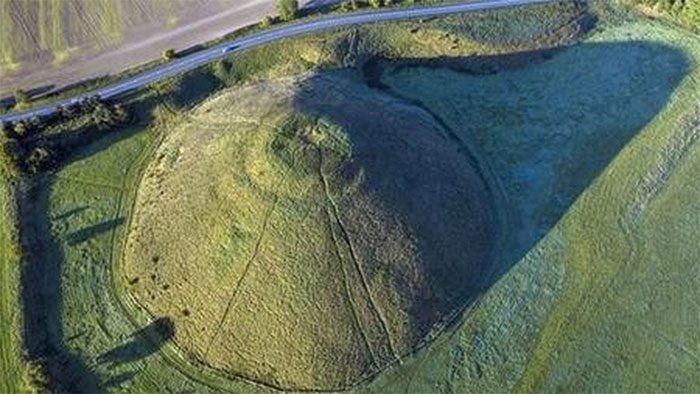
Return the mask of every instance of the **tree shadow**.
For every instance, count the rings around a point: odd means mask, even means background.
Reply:
[[[71,233],[66,236],[66,241],[68,245],[73,246],[86,241],[101,234],[108,232],[125,223],[125,219],[121,217],[120,218],[112,219],[93,225],[81,229]]]
[[[295,97],[294,109],[311,117],[328,119],[346,130],[353,146],[359,146],[359,153],[347,166],[347,172],[364,174],[363,185],[385,205],[399,214],[416,232],[418,251],[426,251],[421,268],[428,273],[431,285],[451,298],[452,302],[445,304],[433,302],[431,296],[417,297],[409,315],[419,316],[437,313],[446,319],[442,323],[449,329],[457,326],[468,307],[515,265],[552,229],[578,197],[606,167],[629,141],[663,109],[672,93],[689,70],[692,62],[681,51],[658,43],[634,41],[614,43],[586,43],[573,46],[495,56],[388,60],[375,59],[363,68],[365,82],[372,88],[393,97],[396,105],[412,105],[419,115],[428,115],[458,148],[478,169],[488,188],[488,203],[484,206],[494,223],[482,226],[492,250],[484,260],[458,264],[444,259],[439,251],[432,253],[440,242],[440,231],[429,230],[414,205],[402,203],[399,199],[418,191],[422,184],[431,186],[433,178],[410,175],[408,180],[387,180],[393,173],[386,158],[404,157],[392,152],[383,157],[377,149],[363,148],[369,135],[376,135],[371,144],[383,144],[381,110],[374,112],[375,119],[367,121],[367,113],[354,113],[358,107],[349,103],[353,99],[333,91],[323,73],[305,79],[300,93]],[[468,138],[475,133],[488,134],[499,117],[517,118],[515,132],[520,140],[533,139],[527,151],[514,153],[524,164],[513,174],[494,174],[491,168],[485,169],[483,148],[509,155],[506,148],[478,145],[483,139]],[[442,69],[447,68],[469,76],[472,82],[470,91],[454,91],[449,86],[426,83],[411,85],[413,95],[409,96],[381,82],[384,74],[417,67]],[[557,70],[558,75],[550,80],[541,79],[543,86],[528,86],[526,90],[507,79],[503,84],[483,93],[479,92],[479,78],[498,78],[545,63],[571,52],[577,60]],[[449,111],[461,101],[478,103],[480,94],[494,94],[498,98],[482,106],[475,106],[474,111],[486,111],[491,115],[460,121],[448,117]],[[500,181],[491,177],[513,176],[522,194],[534,195],[529,200],[508,205],[520,198],[517,190],[507,190],[515,195],[502,199],[493,185]],[[595,88],[621,79],[635,79],[633,92],[623,89],[599,91]],[[634,75],[638,71],[624,68],[648,60],[659,64],[645,75]],[[497,240],[504,237],[516,239],[508,244],[509,251],[494,250]],[[528,98],[526,105],[508,99],[513,89],[519,89],[521,95]],[[431,327],[419,324],[415,328],[423,339],[431,335]],[[495,220],[506,215],[517,218],[500,229]],[[546,108],[552,101],[557,109],[541,115],[532,111]],[[573,144],[581,148],[572,150],[557,149],[557,144]],[[443,195],[436,200],[445,202],[445,209],[454,208]],[[565,104],[594,102],[588,108]],[[546,213],[535,210],[534,198],[539,206],[546,206]],[[432,163],[427,158],[413,155],[421,163]],[[553,170],[564,171],[565,176],[552,174]],[[603,116],[609,116],[609,122],[598,122]],[[567,139],[561,140],[561,131],[567,131]],[[536,222],[517,219],[532,216]],[[364,262],[365,268],[371,273],[371,263]],[[597,71],[590,75],[591,61]],[[396,185],[402,182],[404,187],[397,192]],[[581,110],[590,110],[591,114],[581,114]],[[418,70],[412,77],[421,78]],[[439,82],[450,84],[449,78]],[[565,86],[552,86],[564,82]],[[434,109],[439,105],[444,111]]]
[[[128,341],[121,345],[105,353],[98,357],[97,361],[102,364],[109,364],[113,366],[142,359],[160,350],[165,343],[172,339],[175,333],[175,326],[173,320],[168,317],[160,317],[153,321],[145,327],[133,333]]]
[[[55,221],[66,219],[73,216],[81,213],[89,209],[89,207],[87,206],[82,206],[77,208],[71,209],[61,214],[57,215],[50,220]]]
[[[52,392],[91,393],[99,391],[97,378],[79,357],[74,354],[66,347],[61,320],[61,291],[60,287],[61,263],[65,257],[63,251],[51,234],[51,227],[49,213],[49,192],[50,177],[43,176],[35,181],[19,204],[20,216],[20,224],[23,231],[22,242],[26,252],[21,279],[22,285],[21,296],[23,307],[23,336],[28,359],[36,362],[41,368],[47,380],[47,389]]]
[[[84,127],[72,132],[33,136],[29,144],[48,146],[60,154],[51,171],[38,174],[26,181],[27,186],[18,202],[22,245],[25,252],[21,276],[21,298],[23,307],[23,335],[27,359],[36,363],[45,375],[47,389],[52,392],[95,393],[106,387],[100,383],[104,378],[86,364],[82,358],[72,352],[67,345],[71,340],[87,334],[83,332],[67,338],[62,320],[63,300],[61,285],[62,269],[66,259],[65,245],[52,235],[52,223],[86,211],[89,207],[81,206],[51,217],[51,186],[54,180],[53,171],[57,171],[80,159],[92,156],[132,136],[152,121],[152,110],[160,101],[156,99],[146,99],[139,103],[137,117],[132,124],[111,131],[99,130],[94,127]],[[124,218],[114,218],[92,227],[76,231],[67,237],[67,245],[75,244],[86,240],[90,237],[112,230],[123,223]],[[124,383],[118,379],[111,383]]]

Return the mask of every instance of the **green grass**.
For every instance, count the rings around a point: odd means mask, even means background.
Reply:
[[[624,0],[625,3],[636,7],[644,11],[663,16],[696,31],[700,31],[700,1],[696,0]]]
[[[12,185],[0,170],[0,367],[0,392],[10,393],[30,390],[27,367],[21,355],[21,310],[19,295],[20,271],[21,265],[16,224],[17,224],[16,212]]]
[[[130,294],[152,316],[169,316],[177,329],[173,340],[182,351],[206,366],[286,389],[340,389],[352,386],[408,354],[435,332],[469,300],[488,261],[490,229],[489,196],[479,174],[426,114],[364,87],[359,79],[346,73],[288,83],[271,83],[223,93],[192,111],[187,121],[168,133],[145,173],[139,191],[123,264]],[[357,113],[365,114],[364,120],[352,116]]]
[[[153,127],[135,126],[119,135],[107,136],[77,152],[79,160],[68,164],[54,175],[41,179],[35,189],[34,206],[30,207],[31,223],[25,224],[37,244],[43,245],[29,262],[44,285],[43,294],[28,294],[26,299],[53,311],[38,324],[31,326],[34,347],[29,348],[30,356],[42,357],[42,347],[49,346],[52,352],[45,368],[58,374],[53,383],[58,391],[104,390],[127,389],[142,392],[173,390],[211,391],[208,385],[186,377],[186,373],[170,366],[159,342],[160,338],[143,330],[153,319],[135,320],[125,313],[125,306],[117,296],[111,266],[112,258],[119,255],[125,222],[142,162],[147,158],[158,134]],[[27,319],[33,319],[43,311],[28,311]],[[54,265],[47,267],[37,266],[38,261],[52,261]]]
[[[119,263],[126,227],[142,166],[152,158],[155,135],[184,120],[170,111],[178,111],[189,117],[189,108],[219,87],[310,70],[356,64],[370,56],[399,57],[401,52],[410,50],[411,57],[429,58],[447,52],[456,53],[467,48],[480,48],[480,44],[465,40],[454,47],[454,38],[444,38],[444,25],[457,26],[464,23],[459,17],[425,23],[411,22],[395,25],[391,24],[328,33],[323,37],[332,39],[326,44],[313,36],[249,52],[232,58],[238,67],[228,69],[223,65],[208,67],[154,87],[167,103],[150,122],[103,140],[77,151],[69,164],[53,175],[43,178],[29,202],[30,210],[26,226],[41,247],[41,253],[30,258],[31,269],[49,290],[44,294],[28,294],[26,300],[35,306],[28,318],[33,322],[44,309],[52,311],[48,321],[34,327],[39,331],[31,338],[38,338],[29,354],[47,359],[49,372],[58,387],[68,390],[104,388],[154,391],[163,382],[200,391],[218,388],[251,390],[256,387],[201,368],[187,360],[180,351],[152,333],[160,326],[152,320],[158,316],[143,315],[127,294],[132,278],[124,278],[111,268]],[[409,351],[421,335],[425,335],[428,324],[415,339],[408,339],[399,352]],[[503,51],[511,43],[490,43],[483,51]],[[349,374],[344,382],[349,384],[365,372],[360,367]],[[256,373],[255,378],[270,383],[272,378]],[[41,261],[56,261],[56,265],[44,266]],[[376,280],[387,281],[386,275],[378,275]],[[40,350],[49,343],[51,353]],[[279,55],[271,59],[266,56],[274,51]],[[143,111],[140,116],[147,118],[151,110]],[[322,382],[336,386],[340,380]],[[177,317],[182,314],[182,306],[178,305]],[[246,74],[234,74],[242,69],[248,70]],[[544,29],[538,37],[549,36]]]
[[[391,355],[379,321],[362,289],[362,275],[345,269],[351,264],[311,271],[314,252],[327,254],[344,230],[327,217],[342,217],[353,235],[369,220],[354,213],[388,200],[368,216],[385,220],[397,212],[409,216],[441,211],[451,200],[420,210],[392,184],[406,175],[397,163],[422,163],[411,173],[424,174],[449,154],[413,154],[404,146],[458,147],[476,167],[492,196],[493,254],[487,261],[488,276],[457,264],[447,271],[464,275],[435,274],[431,287],[470,295],[439,311],[464,310],[449,326],[414,323],[421,311],[405,311],[411,297],[399,298],[394,309],[384,306],[398,294],[395,271],[367,268],[369,283],[402,360],[359,391],[410,392],[575,391],[697,391],[697,276],[695,272],[698,186],[693,175],[697,169],[698,38],[671,26],[624,14],[609,24],[605,18],[584,43],[570,47],[586,27],[579,8],[549,7],[371,26],[291,40],[232,56],[229,60],[154,86],[160,106],[143,105],[139,124],[81,148],[54,173],[42,175],[28,201],[25,233],[41,246],[27,262],[46,291],[23,298],[33,306],[25,315],[46,349],[30,347],[30,356],[45,357],[59,388],[143,391],[265,391],[248,379],[285,387],[345,387],[372,376],[390,362],[366,368],[371,351],[356,351],[360,331],[341,331],[358,315],[379,355]],[[400,251],[409,257],[434,245],[469,249],[473,253],[480,243],[439,240],[439,230],[423,245],[399,226],[375,232],[395,237],[385,251]],[[349,157],[367,172],[354,183],[318,168],[318,145],[330,149],[342,163]],[[242,262],[253,261],[230,315],[215,337],[205,330],[222,317]],[[371,232],[356,239],[358,255],[377,248]],[[268,80],[313,71],[320,73],[298,86],[289,80]],[[339,296],[349,288],[359,314]],[[415,184],[434,182],[441,191],[441,178],[433,173]],[[329,194],[339,207],[366,204],[334,212]],[[462,174],[474,171],[472,165],[455,165]],[[194,270],[182,262],[214,267]],[[134,100],[155,100],[152,91]],[[342,241],[338,254],[352,255]],[[448,212],[474,213],[458,206]],[[341,72],[322,71],[329,68],[350,68]],[[306,312],[321,309],[312,320]],[[463,278],[470,288],[458,289]],[[343,272],[352,286],[343,286]]]
[[[407,365],[377,381],[377,390],[522,391],[573,391],[692,392],[698,390],[698,318],[696,262],[700,252],[696,242],[698,183],[690,173],[698,164],[698,98],[700,39],[659,22],[631,21],[620,25],[604,26],[582,44],[557,55],[542,65],[481,78],[449,71],[408,68],[387,71],[382,81],[399,95],[420,103],[441,118],[464,142],[480,153],[482,166],[489,168],[502,189],[504,222],[508,225],[500,264],[509,271],[487,293],[454,334]]]

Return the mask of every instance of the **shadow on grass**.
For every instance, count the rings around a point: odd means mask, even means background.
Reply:
[[[125,343],[101,355],[97,361],[115,366],[119,364],[132,362],[146,357],[156,352],[167,342],[172,339],[175,333],[175,326],[173,320],[167,317],[162,317],[155,320],[145,327],[132,334],[129,340]]]
[[[101,234],[109,232],[125,223],[125,218],[117,218],[115,219],[111,219],[76,231],[71,233],[66,236],[66,241],[71,247],[93,238]]]
[[[61,286],[62,270],[66,259],[64,247],[52,234],[52,223],[86,211],[90,207],[82,206],[67,211],[52,218],[50,208],[51,186],[54,180],[52,173],[42,173],[26,181],[27,187],[19,201],[21,237],[26,261],[22,270],[22,288],[21,295],[23,306],[24,341],[28,359],[38,364],[46,375],[47,387],[51,392],[94,393],[105,387],[100,381],[106,380],[86,365],[83,359],[71,351],[67,346],[71,341],[85,335],[85,331],[69,339],[64,332],[62,317],[63,304]],[[53,170],[57,171],[75,161],[94,155],[127,138],[139,131],[139,126],[144,126],[152,122],[151,113],[157,101],[149,99],[138,104],[139,113],[134,125],[109,132],[92,128],[81,129],[74,132],[37,138],[41,142],[63,153]],[[71,245],[85,241],[99,234],[112,230],[123,223],[124,218],[113,218],[95,226],[77,230],[68,236],[66,244]],[[119,379],[127,379],[126,374]]]
[[[415,231],[419,251],[424,257],[420,270],[425,270],[434,293],[450,295],[451,303],[434,302],[432,293],[425,297],[415,297],[416,289],[406,289],[404,296],[415,300],[409,315],[418,316],[437,311],[444,317],[450,316],[447,330],[456,328],[466,310],[533,248],[563,216],[578,197],[618,154],[622,148],[664,108],[673,92],[690,68],[690,60],[679,50],[658,43],[634,42],[580,44],[576,46],[504,55],[460,58],[404,59],[395,62],[380,60],[370,61],[363,70],[366,84],[431,117],[467,157],[478,167],[482,177],[489,186],[487,207],[494,222],[505,214],[534,219],[516,220],[488,235],[492,249],[502,237],[515,239],[506,252],[493,250],[489,258],[457,264],[445,260],[439,250],[434,250],[440,241],[440,236],[411,205],[398,200],[420,191],[421,184],[431,184],[432,178],[421,178],[420,170],[404,179],[387,180],[393,173],[387,158],[402,156],[373,149],[361,150],[350,165],[365,176],[363,187],[402,217]],[[323,75],[314,75],[304,82],[304,91],[295,98],[295,109],[306,115],[328,119],[346,130],[354,146],[366,145],[367,129],[376,137],[371,144],[382,144],[382,116],[375,110],[369,122],[351,109],[357,107],[340,94],[328,94],[328,83]],[[568,60],[552,73],[552,79],[540,78],[535,86],[518,85],[514,78],[532,67],[543,67],[561,57]],[[509,147],[522,150],[509,152],[507,144],[479,146],[500,121],[513,123],[509,138],[515,142]],[[480,161],[500,160],[499,155],[518,155],[523,165],[515,169],[518,174],[492,173]],[[521,189],[506,198],[496,196],[493,175],[512,179]],[[429,69],[450,69],[469,79],[463,91],[459,89],[459,77],[431,80]],[[405,82],[406,86],[387,86],[381,76],[409,68],[417,72],[396,83]],[[417,325],[411,328],[423,339],[430,333],[429,327]],[[431,210],[450,209],[450,205],[432,205]],[[474,107],[461,111],[460,105],[474,102]],[[501,201],[518,202],[511,206],[499,206]],[[401,289],[402,278],[396,278],[395,289]],[[400,194],[395,190],[397,183],[405,185]],[[489,115],[475,116],[473,111],[483,111]],[[363,262],[370,273],[372,262]],[[621,81],[620,89],[608,88]],[[493,232],[489,226],[484,226],[483,232]],[[435,201],[449,201],[436,195]],[[424,77],[427,83],[414,83]],[[452,317],[451,311],[458,311],[458,317]],[[560,140],[562,132],[568,139]],[[448,212],[457,217],[460,212]]]
[[[54,392],[90,393],[99,392],[98,382],[93,372],[89,370],[80,357],[76,356],[66,348],[61,319],[61,291],[60,286],[61,268],[64,257],[62,249],[51,235],[51,226],[49,216],[49,177],[42,176],[28,190],[24,199],[27,203],[20,202],[22,241],[27,254],[22,274],[22,293],[24,332],[23,336],[28,358],[41,366],[47,380],[47,390]]]

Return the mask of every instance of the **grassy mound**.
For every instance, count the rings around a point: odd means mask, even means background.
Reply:
[[[489,190],[467,153],[425,112],[370,89],[346,73],[262,84],[223,93],[196,109],[188,121],[171,132],[148,167],[139,190],[127,244],[124,269],[133,295],[149,313],[173,319],[175,343],[193,358],[216,369],[283,388],[298,389],[333,389],[347,387],[411,352],[462,308],[476,293],[488,264],[492,234]]]

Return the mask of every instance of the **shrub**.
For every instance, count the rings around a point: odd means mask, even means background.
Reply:
[[[36,173],[47,166],[51,160],[51,153],[49,149],[39,146],[32,149],[26,160],[26,167],[30,173]]]
[[[168,49],[162,52],[162,58],[167,61],[169,61],[175,59],[177,56],[177,54],[175,50],[173,49]]]
[[[279,16],[282,21],[290,21],[294,19],[298,16],[299,6],[297,0],[278,0],[276,6]]]
[[[30,102],[30,97],[28,93],[22,89],[18,89],[14,91],[14,97],[16,105],[23,106],[21,105],[25,105]]]

